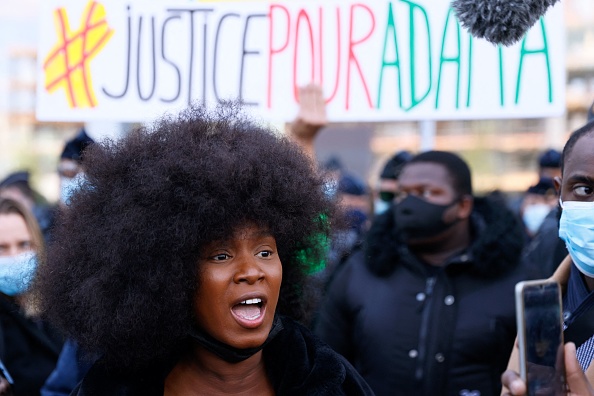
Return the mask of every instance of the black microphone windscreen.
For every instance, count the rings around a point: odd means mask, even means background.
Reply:
[[[493,44],[511,45],[519,41],[532,26],[545,14],[549,7],[555,4],[558,0],[454,0],[451,5],[459,21],[464,28],[468,29],[472,36],[485,39]]]

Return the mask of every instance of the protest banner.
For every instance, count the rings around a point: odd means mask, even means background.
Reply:
[[[529,31],[522,41],[512,47],[497,47],[485,41],[472,38],[459,24],[446,0],[370,0],[363,2],[344,0],[295,0],[275,2],[148,0],[45,0],[40,25],[37,112],[39,120],[81,121],[106,120],[129,122],[146,121],[166,111],[174,111],[194,102],[214,103],[225,100],[239,100],[258,115],[273,120],[291,120],[298,109],[297,87],[313,81],[323,85],[330,121],[383,121],[539,117],[561,115],[565,107],[565,63],[562,7],[557,5]]]

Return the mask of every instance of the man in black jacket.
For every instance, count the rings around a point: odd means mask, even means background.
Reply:
[[[387,212],[376,219],[368,235],[364,249],[352,255],[335,276],[322,307],[316,329],[317,334],[351,361],[378,395],[494,395],[500,392],[500,375],[505,369],[516,333],[513,291],[515,284],[526,277],[519,260],[522,244],[522,229],[515,216],[500,204],[473,197],[470,170],[461,158],[452,153],[432,151],[416,155],[402,170],[394,203]]]

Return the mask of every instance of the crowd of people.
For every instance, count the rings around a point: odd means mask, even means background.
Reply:
[[[0,395],[64,395],[427,395],[487,396],[500,394],[525,395],[526,385],[518,374],[514,287],[519,280],[551,278],[563,285],[564,326],[568,333],[594,314],[594,193],[594,120],[572,133],[562,152],[547,150],[540,155],[538,180],[517,200],[506,200],[496,193],[481,197],[473,192],[471,167],[456,152],[396,152],[385,164],[373,188],[349,171],[338,158],[318,165],[313,144],[327,123],[320,87],[311,85],[301,88],[301,109],[285,136],[248,118],[237,104],[224,104],[213,110],[198,105],[133,130],[118,141],[94,141],[82,130],[66,143],[59,162],[60,201],[52,206],[30,186],[28,172],[15,172],[0,182]],[[581,339],[569,337],[564,351],[569,393],[593,396],[594,372],[594,327]]]

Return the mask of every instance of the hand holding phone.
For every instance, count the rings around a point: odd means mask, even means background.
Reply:
[[[518,340],[520,360],[520,375],[527,385],[527,395],[566,395],[563,344],[563,328],[560,287],[558,283],[550,280],[523,281],[516,285],[516,311],[518,330]]]
[[[568,387],[567,395],[576,396],[594,396],[594,390],[590,384],[577,359],[575,343],[569,342],[564,345],[565,364],[567,385]],[[503,373],[501,377],[503,388],[502,396],[526,396],[526,391],[525,382],[520,378],[519,374],[510,368]]]

